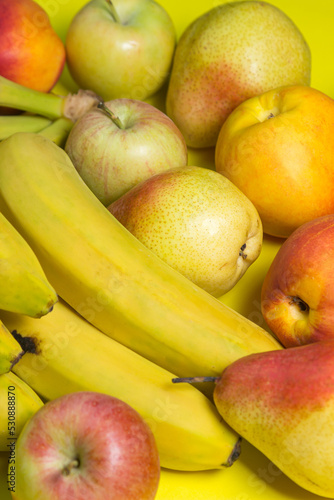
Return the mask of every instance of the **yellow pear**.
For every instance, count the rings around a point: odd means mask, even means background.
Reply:
[[[138,239],[172,267],[209,293],[218,297],[231,289],[260,254],[263,235],[262,224],[257,211],[250,201],[231,181],[214,171],[196,166],[187,166],[171,169],[155,175],[137,185],[108,207],[111,213]]]
[[[298,485],[315,494],[334,499],[334,344],[333,340],[325,340],[307,345],[269,352],[252,354],[238,360],[227,367],[216,383],[214,391],[214,401],[221,416],[239,434],[257,448],[283,472]]]
[[[181,131],[189,147],[199,148],[215,146],[220,128],[227,117],[237,105],[249,98],[280,86],[301,84],[310,85],[311,61],[310,49],[301,32],[291,19],[282,11],[269,3],[257,1],[239,1],[226,3],[213,8],[193,21],[183,33],[177,45],[167,94],[166,111]]]

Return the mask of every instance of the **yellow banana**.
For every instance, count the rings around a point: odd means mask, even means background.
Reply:
[[[162,367],[179,376],[220,375],[223,369],[233,361],[249,353],[279,349],[280,345],[271,335],[198,287],[167,265],[123,227],[99,201],[84,183],[66,153],[46,138],[30,133],[18,133],[0,143],[0,203],[3,211],[34,249],[48,277],[60,296],[85,318],[106,334]]]
[[[36,411],[44,405],[39,396],[34,392],[32,388],[12,372],[0,375],[0,451],[10,451],[15,449],[15,442],[24,425]]]
[[[35,317],[39,317],[49,312],[57,300],[57,295],[55,291],[48,281],[40,264],[36,256],[25,240],[6,218],[1,212],[0,214],[0,278],[1,282],[0,293],[0,309],[3,309]]]
[[[9,372],[13,367],[17,363],[24,353],[23,349],[20,345],[11,334],[3,323],[0,320],[0,376],[5,373]]]
[[[173,385],[172,374],[104,335],[60,300],[48,315],[38,320],[2,311],[1,316],[17,339],[24,340],[25,344],[30,343],[32,353],[26,352],[22,358],[14,367],[15,373],[28,383],[44,400],[50,400],[67,393],[83,390],[90,390],[109,394],[124,401],[136,409],[147,422],[154,433],[163,467],[180,470],[195,470],[218,469],[230,466],[239,454],[239,436],[221,420],[214,405],[199,391],[188,384]]]

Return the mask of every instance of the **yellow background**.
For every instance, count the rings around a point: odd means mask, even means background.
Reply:
[[[163,470],[158,493],[156,500],[316,500],[322,498],[307,492],[296,485],[271,464],[267,459],[244,440],[241,457],[229,470],[194,473],[181,473]],[[295,23],[302,32],[310,47],[312,55],[312,71],[311,86],[334,98],[334,0],[273,0],[269,2],[282,9]],[[260,312],[260,292],[263,279],[274,256],[278,250],[282,241],[274,238],[265,237],[262,251],[259,259],[253,264],[235,287],[221,299],[225,303],[261,326],[266,327]],[[178,35],[182,33],[188,24],[201,14],[221,3],[217,0],[208,1],[198,0],[160,0],[160,4],[164,6],[173,19]],[[46,10],[54,27],[64,41],[68,26],[74,15],[88,0],[36,0]],[[213,168],[213,150],[199,152],[189,151],[189,163]],[[6,484],[7,455],[3,452],[0,456],[0,492],[1,500],[11,500]],[[76,87],[65,67],[62,78],[64,85],[73,91]],[[161,95],[156,102],[161,104]]]

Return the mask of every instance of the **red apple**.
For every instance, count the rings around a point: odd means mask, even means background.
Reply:
[[[11,493],[14,500],[146,500],[155,499],[160,477],[160,468],[158,452],[152,432],[139,414],[130,406],[121,400],[102,393],[83,391],[68,394],[47,403],[30,419],[21,432],[16,445],[16,478],[15,491]]]
[[[153,175],[167,170],[174,167],[180,167],[187,164],[187,147],[180,131],[168,116],[150,104],[141,101],[123,98],[107,101],[105,105],[101,105],[103,109],[96,108],[86,113],[74,125],[69,135],[64,149],[71,159],[78,172],[88,186],[101,202],[107,206],[120,197],[141,181],[145,180]]]
[[[49,91],[59,79],[65,63],[65,46],[51,25],[48,15],[42,7],[32,0],[0,0],[0,75],[27,87],[44,92]]]
[[[292,233],[284,242],[277,253],[265,277],[262,288],[261,306],[264,318],[271,330],[286,347],[297,346],[330,338],[334,338],[334,236],[334,213],[314,219],[304,224]]]

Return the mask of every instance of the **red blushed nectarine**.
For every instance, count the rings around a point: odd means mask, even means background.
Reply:
[[[65,62],[65,46],[51,25],[48,15],[42,7],[32,0],[0,0],[0,75],[27,87],[47,93],[55,84],[61,75]]]
[[[334,249],[333,245],[334,237],[334,213],[313,220],[303,225],[295,231],[283,244],[276,255],[263,282],[261,302],[263,315],[268,325],[286,348],[334,338]]]

